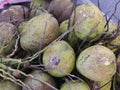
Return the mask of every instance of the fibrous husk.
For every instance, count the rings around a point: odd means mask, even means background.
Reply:
[[[59,0],[52,0],[48,8],[48,11],[52,13],[54,14],[52,15],[56,15],[55,16],[59,22],[61,22],[67,19],[69,19],[70,16],[72,12],[73,4],[71,0],[63,0],[65,1]]]
[[[94,4],[90,3],[87,3],[82,5],[77,6],[75,10],[73,12],[71,16],[71,22],[75,21],[73,22],[75,22],[74,25],[75,23],[75,28],[74,28],[76,36],[81,40],[83,40],[87,37],[88,42],[90,40],[97,40],[105,30],[104,28],[105,24],[105,22],[103,14]]]
[[[16,34],[17,36],[16,32],[16,28],[13,24],[4,22],[0,22],[0,55],[5,56],[8,54],[10,54],[14,48],[16,39]]]
[[[90,80],[97,81],[103,81],[110,78],[115,74],[116,70],[116,58],[113,52],[109,49],[108,48],[101,45],[96,45],[89,47],[82,51],[78,57],[76,64],[77,69],[80,73],[81,74],[90,79]]]
[[[36,70],[34,71],[30,74],[34,77],[33,78],[27,77],[24,82],[24,83],[30,87],[31,89],[32,90],[54,90],[54,89],[47,85],[47,84],[51,85],[51,86],[56,87],[54,79],[46,73],[40,70]],[[24,87],[23,86],[22,90],[30,90],[28,88]],[[44,83],[48,83],[46,84]]]
[[[82,82],[78,80],[72,80],[74,81],[69,81],[64,83],[61,87],[60,90],[90,90],[90,89],[86,82]]]
[[[21,87],[18,85],[10,81],[6,80],[2,80],[1,82],[0,80],[0,90],[21,90]]]
[[[38,16],[36,16],[28,21],[21,33],[21,36],[20,43],[23,49],[26,50],[30,51],[35,52],[39,51],[42,47],[43,48],[50,43],[55,39],[58,37],[59,33],[59,26],[57,21],[51,14],[47,13],[44,13]]]
[[[74,51],[69,44],[65,41],[59,41],[55,43],[54,43],[51,47],[46,50],[43,55],[43,65],[44,63],[46,70],[47,68],[48,73],[49,73],[53,76],[57,77],[61,77],[65,76],[70,73],[73,69],[75,64],[75,55]]]

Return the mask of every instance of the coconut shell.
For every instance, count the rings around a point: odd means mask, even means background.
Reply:
[[[23,49],[29,51],[36,52],[43,48],[57,38],[59,34],[59,26],[57,21],[51,14],[47,13],[44,13],[38,16],[36,16],[28,21],[25,26],[21,33],[21,36],[20,43]]]
[[[75,24],[75,28],[74,28],[76,36],[81,40],[83,40],[87,37],[89,38],[87,39],[88,41],[91,40],[97,40],[105,30],[104,28],[105,22],[103,14],[94,4],[90,3],[87,3],[82,5],[77,6],[76,10],[74,11],[73,12],[71,16],[71,22],[73,22],[74,20]]]
[[[79,73],[83,75],[89,79],[95,81],[102,81],[106,80],[110,78],[115,74],[116,70],[116,58],[114,54],[111,50],[106,47],[99,45],[95,45],[93,46],[92,46],[88,48],[87,48],[81,52],[77,59],[76,65],[77,69],[79,72]]]
[[[75,63],[75,55],[74,51],[68,43],[64,41],[59,41],[55,43],[51,46],[51,47],[46,50],[43,55],[43,65],[44,63],[46,70],[47,68],[48,73],[49,73],[53,76],[57,77],[61,77],[65,76],[73,70]]]

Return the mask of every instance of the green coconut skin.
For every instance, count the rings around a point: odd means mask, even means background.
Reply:
[[[100,87],[102,88],[98,90],[111,90],[112,83],[112,79],[111,78],[100,82],[97,82],[97,86],[96,87],[100,88]]]
[[[40,70],[35,70],[35,71],[33,71],[31,74],[33,76],[33,78],[35,78],[35,79],[32,79],[32,78],[28,77],[25,79],[24,83],[27,84],[32,90],[55,90],[45,84],[42,83],[43,82],[50,84],[52,86],[55,87],[56,86],[54,81],[53,78],[46,73]],[[30,90],[24,87],[22,88],[22,90]],[[35,79],[37,79],[35,80]],[[43,81],[41,82],[41,81]]]
[[[68,83],[66,82],[61,86],[60,90],[90,90],[89,86],[84,82],[82,82],[78,80],[73,80],[75,81],[69,81]]]
[[[115,60],[116,58],[113,52],[109,49],[101,45],[96,45],[92,46],[88,48],[81,52],[77,59],[76,65],[77,69],[80,73],[81,74],[88,78],[89,79],[95,81],[103,81],[110,78],[115,74],[116,70],[116,64]]]
[[[109,48],[114,52],[116,52],[120,50],[120,33],[116,38],[111,41],[107,46]]]
[[[23,49],[26,50],[30,51],[35,52],[39,51],[42,47],[43,48],[50,43],[59,36],[59,26],[57,21],[51,14],[47,13],[42,13],[41,15],[37,16],[36,16],[28,21],[24,27],[21,33],[21,36],[20,43]]]
[[[107,32],[106,32],[104,37],[109,37],[113,35],[113,32],[114,34],[117,30],[118,29],[117,24],[112,21],[109,21],[108,25],[106,26]]]
[[[68,35],[68,43],[73,47],[77,44],[78,40],[78,38],[75,34],[73,30],[72,33],[71,31]],[[68,28],[68,21],[70,20],[67,20],[63,21],[60,25],[60,31],[59,29],[60,33],[64,34],[63,33],[67,32]]]
[[[45,51],[43,55],[43,64],[47,67],[45,67],[50,74],[55,77],[61,77],[65,76],[70,73],[73,69],[75,65],[75,55],[74,51],[68,43],[64,41],[58,41]]]
[[[35,9],[36,7],[36,9],[40,7],[45,8],[43,9],[47,9],[49,5],[49,2],[50,4],[51,0],[32,0],[30,6],[31,9]]]
[[[9,23],[3,22],[1,22],[0,25],[0,54],[1,56],[5,56],[11,53],[14,48],[15,43],[16,39],[16,32],[15,34],[16,30],[16,27],[13,25]]]
[[[10,81],[5,80],[1,80],[3,81],[0,81],[0,90],[21,90],[21,87],[14,83]]]
[[[91,40],[97,40],[100,36],[105,30],[104,28],[105,22],[104,17],[102,13],[94,4],[90,3],[88,3],[81,5],[77,6],[76,10],[75,19],[74,18],[74,11],[71,16],[71,21],[72,23],[74,19],[75,21],[75,26],[74,30],[75,28],[75,33],[77,37],[81,40],[83,40],[88,36],[91,31],[93,33],[88,37],[88,41]]]

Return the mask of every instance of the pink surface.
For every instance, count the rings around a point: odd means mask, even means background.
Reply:
[[[0,0],[0,9],[4,7],[4,4],[11,3],[17,3],[21,2],[32,1],[30,0]]]

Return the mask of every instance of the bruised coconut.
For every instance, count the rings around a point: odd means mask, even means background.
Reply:
[[[40,70],[36,70],[32,72],[31,74],[33,76],[33,78],[27,77],[24,82],[27,85],[31,88],[31,90],[56,90],[52,88],[53,87],[55,88],[55,83],[53,79],[51,76],[49,76],[48,74]],[[22,90],[29,90],[28,88],[25,87],[24,86]],[[50,84],[52,87],[50,87]],[[33,78],[35,78],[33,79]],[[47,85],[47,84],[49,84]],[[46,83],[46,84],[45,83]],[[48,85],[49,85],[49,86]]]
[[[67,19],[69,19],[70,16],[72,12],[73,4],[71,0],[63,0],[65,1],[59,0],[52,0],[48,8],[48,11],[52,13],[54,14],[52,15],[56,15],[55,16],[59,22],[61,22]]]
[[[29,9],[27,7],[20,5],[13,5],[8,8],[11,9],[12,9],[20,13],[22,17],[23,16],[25,19],[28,15],[28,13]]]
[[[74,51],[68,43],[64,41],[59,41],[55,43],[54,43],[51,47],[46,50],[43,55],[43,65],[44,63],[46,70],[47,68],[48,73],[49,73],[53,76],[57,77],[61,77],[65,76],[70,73],[73,69],[75,64],[75,55]]]
[[[16,25],[17,25],[22,21],[24,20],[24,17],[28,11],[29,10],[25,7],[18,5],[14,5],[16,6],[12,6],[8,9],[4,10],[0,13],[0,21],[4,22],[2,21],[13,23]]]
[[[4,22],[0,22],[0,55],[5,56],[8,54],[10,54],[14,48],[16,40],[16,27],[12,24]]]
[[[87,83],[79,81],[80,80],[75,80],[67,82],[66,82],[61,86],[60,90],[90,90],[89,85],[88,87]]]
[[[109,49],[103,46],[99,45],[96,45],[92,46],[86,49],[82,52],[80,54],[77,60],[76,65],[77,69],[80,73],[81,74],[88,78],[89,79],[95,81],[103,81],[110,78],[115,74],[116,70],[116,64],[115,60],[116,58],[113,52]]]
[[[0,90],[21,90],[21,87],[18,85],[10,81],[6,80],[2,80],[1,82],[0,80]]]
[[[21,36],[20,43],[23,49],[30,51],[35,52],[39,51],[42,47],[43,48],[50,43],[55,39],[58,37],[59,33],[59,26],[57,21],[51,14],[47,13],[42,13],[41,15],[37,16],[36,16],[28,21],[23,29],[21,33]]]
[[[105,31],[104,28],[105,22],[104,17],[102,13],[94,4],[90,3],[88,3],[81,5],[77,6],[75,12],[72,13],[71,18],[71,22],[73,22],[74,20],[75,24],[75,28],[74,28],[76,36],[81,40],[84,40],[87,36],[89,41],[90,40],[95,39],[95,40],[99,38],[101,34]]]

